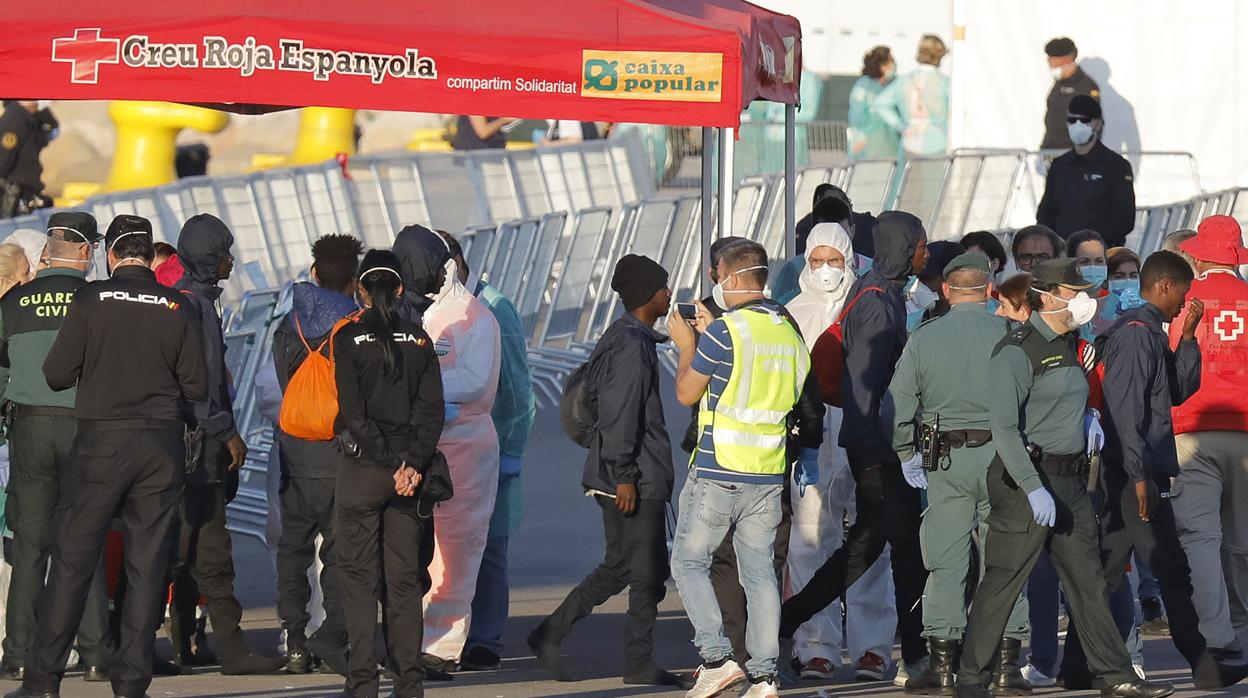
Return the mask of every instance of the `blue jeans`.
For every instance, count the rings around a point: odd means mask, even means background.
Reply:
[[[509,536],[488,538],[483,556],[471,609],[471,620],[466,648],[483,647],[501,656],[503,649],[502,638],[509,612],[508,551]]]
[[[746,645],[750,658],[745,667],[751,677],[776,676],[780,614],[780,592],[773,561],[776,530],[781,521],[782,484],[764,485],[736,483],[700,478],[691,473],[681,494],[679,516],[672,554],[672,572],[695,633],[694,641],[704,662],[713,662],[733,656],[733,648],[724,631],[721,613],[710,580],[712,554],[732,528],[739,576],[747,598]]]
[[[1148,598],[1160,601],[1161,594],[1159,584],[1156,578],[1144,560],[1137,555],[1133,555],[1133,562],[1138,574],[1138,596],[1141,600]]]

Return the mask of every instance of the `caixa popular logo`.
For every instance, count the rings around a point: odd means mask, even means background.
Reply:
[[[196,42],[186,43],[157,41],[148,35],[135,34],[122,38],[103,37],[99,28],[79,29],[72,36],[53,39],[51,61],[70,64],[70,82],[82,84],[97,84],[103,65],[124,65],[133,69],[220,69],[236,71],[245,78],[262,71],[276,71],[310,73],[316,81],[326,81],[335,75],[365,76],[375,85],[387,79],[437,79],[437,65],[433,58],[420,55],[418,48],[407,48],[400,54],[383,54],[337,50],[307,46],[302,39],[280,38],[272,45],[247,35],[241,42],[218,36],[203,36]]]
[[[722,53],[709,53],[583,50],[581,95],[585,97],[690,102],[722,102]]]

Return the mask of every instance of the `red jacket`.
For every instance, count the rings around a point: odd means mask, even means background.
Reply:
[[[1206,310],[1195,335],[1202,355],[1201,388],[1180,406],[1173,409],[1174,430],[1176,434],[1200,431],[1248,431],[1248,284],[1230,272],[1213,271],[1193,283],[1189,297],[1203,300]],[[1172,347],[1177,346],[1186,315],[1186,310],[1170,324],[1169,333]]]

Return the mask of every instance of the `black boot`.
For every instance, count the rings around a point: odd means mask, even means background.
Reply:
[[[930,662],[928,667],[923,673],[908,679],[904,688],[906,694],[952,696],[954,692],[956,668],[960,653],[960,642],[956,640],[929,638],[928,642],[930,649]]]
[[[1033,689],[1030,683],[1023,678],[1019,662],[1021,647],[1021,641],[1017,639],[1003,638],[998,650],[997,663],[994,669],[994,676],[992,691],[995,696],[1011,696],[1030,695]]]

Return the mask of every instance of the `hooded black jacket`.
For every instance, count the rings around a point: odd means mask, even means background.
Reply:
[[[230,456],[225,444],[238,434],[233,415],[228,372],[224,360],[225,349],[221,319],[216,305],[222,292],[218,273],[221,263],[230,252],[234,239],[225,223],[211,214],[199,214],[189,219],[180,231],[177,254],[186,272],[174,287],[181,292],[192,315],[198,318],[203,342],[203,352],[208,372],[208,397],[206,401],[187,403],[184,407],[184,417],[189,425],[202,429],[205,436],[202,455],[199,465],[187,474],[186,482],[198,484],[218,483],[226,481]]]
[[[892,448],[890,430],[881,418],[882,404],[907,338],[905,301],[901,290],[911,271],[912,259],[918,243],[925,235],[922,223],[910,213],[891,211],[879,215],[874,237],[875,258],[872,269],[855,283],[848,296],[849,300],[859,298],[843,320],[845,364],[842,380],[843,417],[839,440],[852,462],[869,465],[897,462],[897,457]],[[880,288],[880,292],[862,292],[869,288]]]
[[[304,341],[313,348],[321,347],[327,340],[334,324],[357,309],[356,302],[338,292],[322,288],[310,283],[297,283],[292,289],[292,310],[281,321],[274,333],[273,346],[274,367],[280,389],[285,392],[292,376],[309,356]],[[288,435],[278,428],[277,432],[284,460],[292,476],[307,478],[336,478],[343,457],[336,443],[332,441],[310,441]],[[327,345],[320,353],[329,354]],[[298,335],[301,328],[303,339]]]
[[[433,302],[425,295],[437,292],[441,287],[445,265],[451,258],[450,250],[438,234],[422,226],[412,225],[400,230],[391,249],[400,258],[400,268],[404,289],[403,299],[398,308],[399,315],[405,319],[420,324],[423,313]]]

